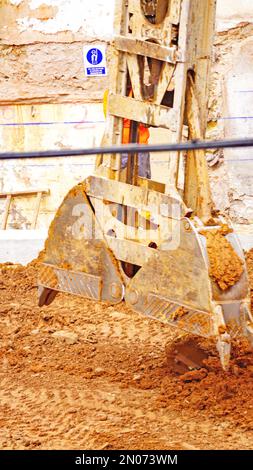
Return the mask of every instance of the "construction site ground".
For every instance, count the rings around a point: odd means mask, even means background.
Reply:
[[[158,322],[139,316],[131,311],[124,305],[110,306],[60,293],[52,305],[40,309],[37,305],[37,273],[36,262],[27,267],[0,265],[0,449],[186,449],[253,449],[253,354],[248,344],[238,339],[234,343],[230,371],[225,373],[221,368],[214,345],[207,341],[197,341],[209,353],[201,371],[179,373],[173,369],[170,357],[180,344],[191,344],[196,338],[179,336],[180,332]],[[253,252],[248,257],[250,275],[253,280]]]

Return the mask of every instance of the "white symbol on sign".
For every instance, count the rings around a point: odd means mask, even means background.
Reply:
[[[92,48],[94,49],[90,49],[87,54],[87,59],[89,63],[93,66],[95,66],[101,63],[103,59],[103,55],[101,51],[97,48]]]
[[[93,49],[91,52],[91,60],[93,65],[97,65],[98,60],[98,56],[97,49]]]

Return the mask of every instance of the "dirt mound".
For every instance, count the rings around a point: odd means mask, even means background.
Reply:
[[[0,265],[0,289],[9,291],[12,293],[16,293],[23,292],[21,293],[29,292],[35,287],[37,287],[37,270],[36,265],[31,264],[26,267],[19,265],[6,264]]]
[[[224,372],[221,368],[220,363],[215,346],[205,340],[189,336],[168,344],[167,348],[168,365],[170,372],[166,378],[162,381],[162,392],[161,401],[166,405],[172,406],[175,410],[192,410],[193,416],[197,411],[212,417],[227,417],[235,422],[236,425],[252,431],[253,427],[252,417],[253,415],[253,390],[252,386],[253,372],[253,358],[252,349],[246,340],[237,340],[233,342],[232,353],[229,372]],[[199,370],[194,370],[181,374],[177,374],[171,360],[173,351],[178,349],[179,345],[190,346],[196,343],[206,356],[203,360],[203,367]]]
[[[202,234],[206,237],[207,250],[210,266],[210,276],[217,284],[222,291],[226,290],[237,282],[240,278],[243,272],[243,263],[229,242],[224,236],[233,231],[224,225],[218,229],[207,232],[205,230]],[[222,258],[220,255],[222,252]]]
[[[0,448],[21,449],[130,449],[146,448],[153,449],[252,449],[252,355],[246,342],[238,341],[234,343],[230,371],[225,374],[221,367],[216,349],[212,342],[189,336],[178,338],[180,333],[162,324],[135,314],[123,304],[111,306],[60,293],[51,305],[40,309],[37,304],[37,261],[25,267],[6,264],[0,266],[0,425]],[[203,351],[201,370],[184,372],[173,367],[169,355],[182,345],[186,347],[195,344]],[[253,268],[253,251],[248,254],[249,272],[252,277]]]

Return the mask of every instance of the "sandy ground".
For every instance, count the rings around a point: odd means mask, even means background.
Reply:
[[[253,354],[248,345],[238,341],[234,346],[230,372],[222,372],[215,350],[211,344],[207,345],[209,356],[202,371],[192,375],[178,375],[170,368],[169,352],[177,347],[178,331],[132,313],[124,304],[114,307],[60,294],[50,307],[37,308],[36,266],[31,265],[26,268],[0,265],[0,365],[0,449],[223,449],[253,449]],[[190,342],[193,338],[184,338],[178,341]]]

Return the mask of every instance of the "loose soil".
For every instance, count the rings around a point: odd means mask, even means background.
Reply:
[[[248,270],[249,281],[251,293],[251,310],[253,313],[253,249],[246,254],[246,258]]]
[[[230,287],[235,285],[240,278],[243,272],[243,263],[229,242],[225,237],[231,231],[225,224],[218,230],[211,230],[208,232],[203,232],[206,238],[207,250],[210,266],[210,276],[217,284],[222,291],[226,290]],[[221,252],[223,256],[220,256]]]
[[[234,343],[230,371],[225,373],[221,368],[214,344],[205,340],[183,335],[178,331],[162,324],[137,315],[122,304],[114,307],[63,294],[58,295],[52,305],[40,309],[37,305],[37,266],[32,263],[27,267],[4,265],[0,266],[0,364],[0,449],[7,449],[234,449],[253,449],[253,358],[252,351],[246,341],[238,340]],[[182,347],[186,349],[193,344],[203,351],[203,368],[197,371],[181,371],[175,367],[171,359],[174,351]],[[253,251],[248,255],[249,269],[253,285]]]

